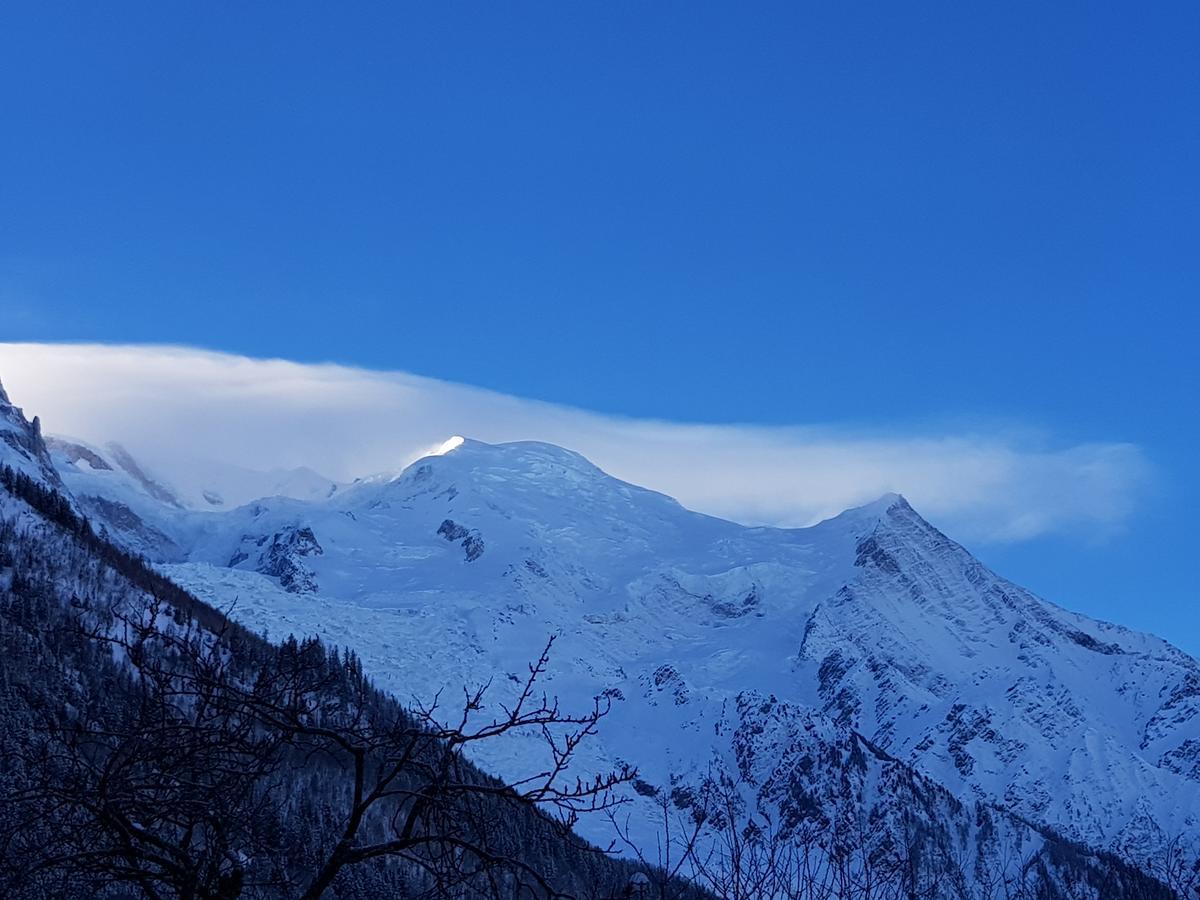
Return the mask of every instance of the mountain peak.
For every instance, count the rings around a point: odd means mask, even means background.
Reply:
[[[822,522],[822,526],[847,526],[856,531],[869,531],[885,521],[897,518],[913,518],[924,521],[908,502],[904,496],[895,492],[888,492],[867,503],[848,509]]]
[[[876,510],[885,514],[897,509],[912,510],[911,506],[902,494],[895,492],[887,492],[869,503],[858,508],[864,510]]]
[[[624,481],[603,471],[581,454],[550,443],[535,441],[491,443],[465,438],[443,453],[426,455],[407,466],[398,476],[364,480],[337,502],[379,508],[380,501],[408,503],[418,496],[438,497],[463,509],[499,511],[528,523],[574,519],[610,522],[620,520],[678,516],[682,508],[676,501],[660,493]]]

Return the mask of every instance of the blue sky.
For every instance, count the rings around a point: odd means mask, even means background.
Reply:
[[[1200,206],[1200,8],[1193,4],[641,4],[303,5],[33,4],[6,7],[0,35],[0,340],[174,342],[246,354],[401,370],[616,415],[715,423],[839,425],[881,433],[946,427],[1026,429],[1061,443],[1128,442],[1139,446],[1157,474],[1118,535],[1059,534],[974,548],[1000,571],[1069,607],[1157,631],[1200,652],[1200,593],[1190,575],[1200,477],[1195,473]]]

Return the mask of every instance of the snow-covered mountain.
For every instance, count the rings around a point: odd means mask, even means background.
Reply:
[[[655,842],[654,798],[670,795],[677,811],[715,771],[735,780],[746,799],[793,823],[855,821],[895,834],[921,809],[922,821],[973,866],[1037,850],[1058,837],[1109,852],[1148,870],[1174,838],[1194,856],[1200,848],[1200,663],[1160,639],[1065,611],[996,576],[894,494],[806,529],[750,528],[691,512],[666,496],[616,480],[571,451],[540,443],[488,445],[467,440],[444,454],[417,461],[396,477],[361,481],[318,499],[266,498],[226,511],[195,509],[157,496],[124,467],[56,445],[53,459],[67,486],[112,535],[158,560],[172,578],[271,637],[312,632],[356,649],[379,682],[402,698],[430,698],[448,686],[492,681],[495,700],[527,670],[550,634],[558,634],[549,687],[568,706],[589,706],[596,695],[614,702],[601,734],[580,761],[581,770],[635,763],[642,774],[630,833],[646,848]],[[514,740],[481,763],[501,771],[524,771],[533,748]],[[607,823],[593,822],[588,835],[602,841]],[[36,452],[26,464],[45,468]]]

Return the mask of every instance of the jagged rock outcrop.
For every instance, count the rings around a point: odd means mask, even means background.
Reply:
[[[483,554],[485,545],[481,535],[477,530],[466,528],[446,518],[436,532],[450,542],[460,542],[464,550],[466,562],[473,562]]]
[[[0,459],[5,464],[55,489],[63,488],[61,478],[51,460],[38,417],[28,420],[21,409],[12,404],[2,384],[0,384],[0,444],[6,451]]]
[[[278,579],[281,586],[291,593],[313,593],[318,590],[317,575],[305,564],[308,558],[322,554],[323,550],[309,526],[289,528],[276,533],[263,543],[264,547],[259,557],[258,571]]]

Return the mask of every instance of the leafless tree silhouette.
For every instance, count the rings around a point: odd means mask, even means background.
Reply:
[[[619,801],[613,789],[634,777],[632,771],[611,772],[586,780],[567,777],[574,755],[609,711],[605,697],[580,714],[566,713],[538,688],[550,659],[553,637],[533,664],[515,701],[490,715],[485,686],[464,691],[460,707],[447,723],[440,701],[408,711],[373,688],[354,657],[328,653],[317,641],[287,642],[275,652],[258,651],[258,666],[249,667],[233,633],[213,632],[153,600],[142,609],[114,611],[78,639],[99,643],[126,663],[127,686],[137,701],[117,709],[79,709],[65,721],[47,714],[24,763],[43,777],[11,800],[31,817],[53,817],[54,846],[29,848],[34,869],[69,871],[96,883],[122,883],[151,899],[221,900],[270,891],[310,900],[323,896],[343,872],[368,861],[383,860],[411,871],[411,881],[432,896],[562,896],[536,862],[522,855],[512,832],[520,815],[532,812],[548,835],[586,847],[570,830],[580,813],[610,809]],[[337,783],[322,814],[329,837],[306,866],[262,866],[258,860],[277,858],[281,822],[299,801],[292,773],[298,768]],[[514,732],[534,732],[548,750],[547,766],[519,780],[504,781],[484,775],[464,755],[473,747]]]

